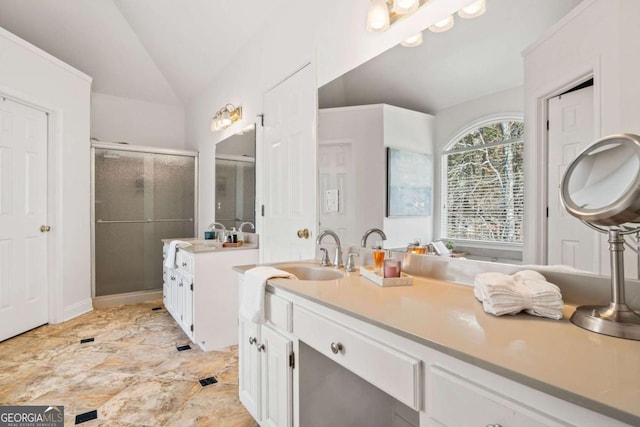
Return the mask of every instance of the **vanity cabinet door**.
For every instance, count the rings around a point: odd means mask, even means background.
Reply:
[[[181,282],[179,290],[181,297],[181,303],[179,316],[181,326],[186,334],[193,340],[194,335],[193,312],[193,292],[194,280],[192,276],[182,273],[181,276]]]
[[[260,339],[259,330],[259,325],[239,318],[239,323],[238,327],[239,333],[238,349],[239,369],[239,399],[255,420],[260,421],[260,402],[259,398],[260,390],[260,353],[256,350]]]
[[[180,277],[180,273],[177,269],[168,271],[169,288],[169,292],[167,300],[167,309],[172,316],[176,318],[178,298],[178,288]]]
[[[292,369],[290,359],[292,352],[292,341],[285,337],[269,326],[261,326],[261,340],[257,350],[261,353],[262,373],[261,377],[262,419],[261,426],[266,427],[292,427]]]

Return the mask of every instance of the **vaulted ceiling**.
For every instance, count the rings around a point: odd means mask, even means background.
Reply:
[[[0,26],[93,77],[93,91],[112,95],[166,104],[184,104],[212,81],[213,77],[225,66],[278,9],[283,0],[256,1],[208,0],[0,0]]]
[[[93,91],[111,95],[167,104],[185,104],[212,81],[216,75],[285,4],[287,0],[184,0],[0,0],[0,26],[28,41],[93,77]],[[487,0],[487,14],[472,20],[457,19],[452,31],[439,34],[424,31],[424,44],[416,48],[396,47],[352,71],[320,91],[321,106],[356,105],[384,102],[430,113],[497,91],[521,85],[523,80],[521,51],[582,0]]]

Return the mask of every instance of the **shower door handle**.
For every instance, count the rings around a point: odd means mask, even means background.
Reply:
[[[105,224],[111,223],[144,223],[167,222],[193,222],[193,218],[175,219],[159,219],[155,220],[150,218],[143,220],[105,220],[99,219],[95,222]]]

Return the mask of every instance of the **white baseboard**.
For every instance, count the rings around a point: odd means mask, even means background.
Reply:
[[[69,306],[63,308],[63,317],[62,321],[66,321],[81,315],[89,312],[93,310],[92,300],[89,298],[84,300],[83,300]]]
[[[159,291],[141,291],[97,297],[93,299],[93,306],[96,308],[103,308],[117,305],[130,304],[156,300],[162,300],[163,295],[161,290]]]

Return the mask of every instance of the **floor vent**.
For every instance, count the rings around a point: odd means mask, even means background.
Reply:
[[[155,307],[151,309],[153,310],[151,311],[155,311],[160,310],[163,308],[161,307]]]
[[[76,416],[75,421],[75,425],[76,425],[89,421],[99,418],[97,416],[97,410],[93,410],[88,412],[77,415]]]
[[[207,378],[201,379],[199,381],[202,387],[204,387],[209,385],[214,384],[218,382],[216,378],[212,376]]]
[[[178,351],[182,351],[189,350],[191,349],[190,345],[182,345],[184,346],[180,346],[176,347]]]
[[[95,338],[92,337],[90,338],[81,339],[80,341],[80,344],[86,344],[84,343],[94,342],[95,340]]]

